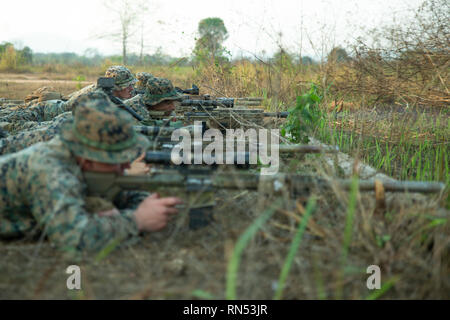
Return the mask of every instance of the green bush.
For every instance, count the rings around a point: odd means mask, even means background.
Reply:
[[[318,126],[325,115],[319,107],[320,102],[322,98],[318,91],[317,87],[313,82],[309,91],[301,96],[297,96],[295,107],[289,109],[289,115],[284,125],[282,126],[281,131],[282,136],[286,137],[291,141],[295,143],[308,143],[309,140],[308,136],[312,134]]]

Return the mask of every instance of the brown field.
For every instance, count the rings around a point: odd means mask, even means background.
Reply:
[[[83,87],[92,83],[88,81],[79,82],[71,80],[67,80],[55,79],[55,76],[49,75],[20,74],[4,74],[0,73],[0,98],[5,98],[13,100],[22,100],[29,94],[40,87],[47,86],[53,87],[56,91],[60,92],[64,95],[68,94],[77,90],[80,85]]]

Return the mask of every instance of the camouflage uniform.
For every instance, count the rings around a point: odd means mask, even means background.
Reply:
[[[135,159],[149,146],[146,138],[135,133],[131,124],[131,118],[128,114],[112,105],[108,100],[95,100],[77,108],[73,122],[66,123],[62,126],[60,135],[48,142],[36,144],[20,152],[0,157],[0,230],[0,237],[14,237],[41,232],[60,248],[70,250],[99,250],[114,240],[122,240],[139,233],[133,215],[134,210],[147,194],[140,192],[123,192],[115,199],[114,203],[120,211],[120,216],[102,217],[88,214],[86,207],[86,187],[81,170],[76,161],[76,156],[105,163],[126,163]]]
[[[57,124],[70,116],[69,115],[78,105],[83,104],[92,99],[108,99],[107,95],[101,91],[97,90],[92,92],[81,95],[73,99],[70,107],[70,111],[63,111],[67,109],[67,104],[61,103],[56,104],[55,101],[49,101],[45,103],[52,103],[50,104],[42,105],[44,102],[29,108],[17,110],[17,112],[11,113],[3,117],[0,116],[0,123],[3,128],[13,134],[23,130],[28,130],[42,128],[49,126],[53,124]]]
[[[97,99],[109,100],[107,95],[101,91],[95,91],[78,96],[74,101],[73,106],[75,109],[71,112],[66,112],[55,117],[52,121],[38,122],[24,122],[21,127],[26,130],[6,138],[0,139],[0,155],[17,152],[36,143],[48,141],[57,135],[60,131],[61,126],[66,122],[73,120],[73,113],[77,107],[77,106],[85,104],[92,100],[99,100]]]
[[[25,106],[19,107],[0,109],[0,127],[12,133],[14,133],[26,129],[30,129],[30,124],[26,122],[34,121],[37,122],[50,121],[59,114],[73,110],[77,101],[80,96],[84,96],[91,93],[101,92],[94,83],[68,96],[71,98],[68,101],[54,100],[43,101],[36,104],[32,102]],[[105,74],[106,77],[113,77],[115,80],[115,90],[119,90],[134,84],[136,81],[130,70],[122,66],[115,66],[108,68]],[[49,89],[45,87],[41,89]],[[39,94],[42,92],[36,92]]]
[[[17,134],[6,137],[0,138],[0,155],[17,152],[39,142],[45,142],[55,137],[59,132],[62,125],[66,122],[74,120],[72,112],[66,112],[56,117],[53,121],[49,121],[40,123],[34,122],[29,122],[31,128]]]
[[[68,111],[72,111],[66,109],[65,101],[60,100],[50,100],[48,101],[40,102],[27,107],[8,108],[0,111],[0,121],[8,122],[25,121],[50,121],[56,116],[62,113]]]
[[[153,111],[152,107],[163,101],[170,100],[179,100],[182,96],[174,88],[170,80],[162,78],[157,78],[150,75],[144,87],[143,93],[125,101],[124,103],[128,106],[132,108],[144,118],[144,123],[147,125],[153,125],[160,126],[165,125],[163,120],[159,120],[162,118],[167,118],[167,111]],[[169,124],[176,127],[181,127],[183,123],[172,123],[172,120]]]
[[[135,85],[135,90],[137,94],[142,94],[145,92],[146,88],[146,84],[149,79],[155,77],[151,74],[146,72],[139,72],[141,73],[137,73],[136,76],[137,81]]]
[[[144,120],[146,124],[153,123],[158,119],[165,115],[165,111],[152,111],[151,107],[165,100],[178,100],[182,96],[173,87],[169,79],[157,78],[147,73],[138,73],[140,79],[138,82],[141,93],[130,99],[124,101],[124,103],[138,113]],[[143,86],[142,82],[147,78],[147,82]]]
[[[30,103],[34,104],[34,103],[46,101],[51,100],[64,100],[62,94],[56,91],[55,88],[51,87],[44,86],[37,89],[27,96],[24,101],[26,104]]]
[[[132,109],[140,116],[145,120],[151,119],[150,118],[150,114],[142,100],[142,94],[137,94],[137,95],[127,100],[123,101],[124,104]]]

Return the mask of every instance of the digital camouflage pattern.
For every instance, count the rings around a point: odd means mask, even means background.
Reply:
[[[138,230],[133,217],[133,212],[137,206],[148,194],[140,192],[133,192],[123,193],[114,199],[114,204],[120,211],[120,215],[109,217],[101,217],[88,213],[85,201],[86,189],[81,170],[77,164],[74,156],[67,145],[57,136],[49,142],[36,144],[20,152],[1,157],[0,162],[0,215],[0,237],[9,238],[42,233],[59,248],[65,250],[100,250],[113,240],[121,240],[138,234]]]
[[[125,88],[136,83],[136,80],[133,75],[129,69],[123,66],[112,66],[107,69],[105,73],[105,77],[111,77],[115,79],[115,88],[116,90],[120,90]]]
[[[135,85],[135,89],[137,93],[144,93],[144,92],[146,88],[146,84],[149,79],[155,77],[151,74],[146,72],[140,72],[136,74],[136,77],[137,81]]]
[[[68,101],[66,102],[68,106],[69,109],[71,109],[71,106],[78,97],[82,95],[96,91],[101,91],[101,89],[97,88],[97,85],[95,84],[91,84],[79,90],[68,95]]]
[[[73,111],[78,105],[83,104],[92,99],[109,99],[105,93],[100,90],[84,93],[73,98],[69,103],[59,100],[53,100],[39,103],[26,108],[24,107],[18,107],[0,110],[0,119],[1,127],[13,134],[17,133],[20,131],[34,129],[40,127],[42,123],[44,126],[51,125],[48,121],[52,121],[60,115],[66,112]]]
[[[168,100],[179,100],[183,95],[177,92],[174,88],[170,80],[163,78],[154,77],[147,80],[146,86],[146,90],[143,96],[143,101],[148,107],[154,106],[163,101]]]
[[[149,112],[147,109],[142,99],[143,94],[137,94],[137,95],[131,98],[124,101],[123,102],[124,104],[132,109],[140,116],[145,120],[151,119],[150,118]]]
[[[146,150],[149,145],[148,140],[144,136],[137,134],[133,128],[133,118],[126,112],[118,108],[108,100],[104,99],[96,99],[87,102],[76,107],[74,114],[74,121],[69,123],[64,123],[61,128],[61,138],[75,155],[88,159],[111,164],[130,162],[134,160]]]
[[[48,141],[53,138],[58,134],[63,123],[73,120],[73,116],[72,112],[66,112],[56,117],[53,121],[43,122],[42,123],[32,122],[34,125],[32,129],[31,128],[14,135],[11,135],[7,137],[0,138],[0,155],[17,152],[39,142],[43,142]]]
[[[55,117],[52,121],[38,122],[32,121],[24,122],[20,122],[21,132],[6,137],[0,138],[0,155],[17,152],[36,143],[48,141],[54,137],[59,133],[61,128],[64,123],[69,122],[73,120],[73,112],[66,112]],[[95,91],[81,95],[74,100],[73,107],[76,109],[78,105],[83,105],[94,100],[108,100],[107,95],[101,91]],[[137,99],[142,96],[139,95],[131,99],[125,101],[124,103],[131,107],[145,119],[151,121],[149,114],[142,101]],[[13,125],[17,126],[17,123],[10,123],[12,127]],[[132,123],[136,123],[135,118]]]
[[[0,122],[10,123],[10,125],[5,125],[2,127],[10,132],[16,132],[30,127],[25,123],[30,121],[39,122],[50,121],[58,115],[67,111],[69,111],[64,101],[60,100],[50,100],[48,101],[40,102],[27,107],[14,107],[0,110]]]
[[[166,111],[158,111],[148,110],[146,106],[143,101],[143,94],[139,94],[134,97],[123,102],[130,107],[141,116],[144,117],[142,123],[135,120],[136,124],[143,124],[151,126],[167,126],[180,128],[184,126],[183,122],[179,121],[176,121],[176,115],[173,111],[169,116]]]

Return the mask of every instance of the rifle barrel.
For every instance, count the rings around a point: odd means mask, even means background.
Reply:
[[[218,107],[233,108],[234,106],[234,99],[230,98],[218,98],[220,99],[212,100],[198,100],[190,99],[182,100],[180,104],[182,106],[201,106]]]
[[[118,98],[111,94],[110,96],[109,96],[112,102],[116,104],[119,108],[123,109],[129,113],[135,118],[139,121],[143,121],[144,119],[131,108],[124,104],[122,100]]]
[[[264,115],[266,117],[272,117],[287,118],[289,114],[289,112],[265,112]]]
[[[215,189],[237,189],[258,190],[261,181],[277,191],[285,187],[294,195],[302,195],[310,193],[315,188],[330,189],[334,183],[340,189],[350,190],[352,180],[330,180],[311,175],[295,174],[279,174],[263,176],[259,174],[244,172],[234,173],[213,173],[211,168],[200,168],[193,170],[188,168],[184,170],[170,169],[165,169],[154,172],[150,175],[140,176],[129,176],[110,173],[84,172],[84,177],[88,187],[89,195],[100,196],[112,199],[119,192],[123,190],[145,190],[152,191],[164,188],[176,187],[188,190]],[[438,193],[443,191],[445,187],[444,183],[434,182],[406,181],[385,181],[381,183],[387,192]],[[358,186],[359,190],[368,192],[375,191],[375,181],[360,180]]]

